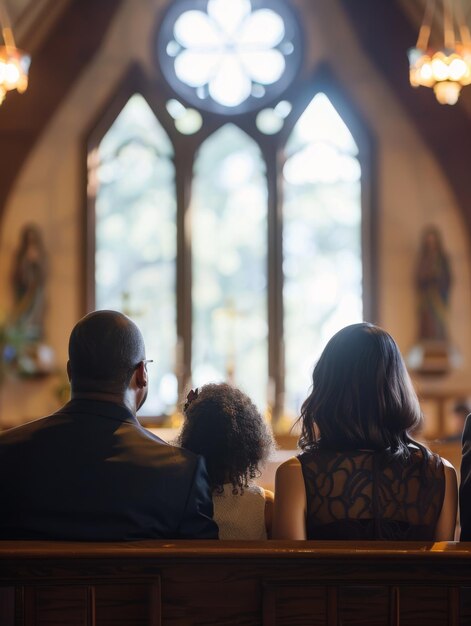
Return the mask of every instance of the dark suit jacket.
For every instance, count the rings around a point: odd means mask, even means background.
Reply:
[[[463,443],[463,453],[461,465],[461,474],[459,495],[460,505],[461,541],[471,541],[471,418],[470,414],[466,421],[462,439]]]
[[[69,402],[57,413],[0,434],[0,538],[107,541],[112,540],[133,540],[147,538],[217,538],[218,530],[213,518],[212,499],[203,458],[192,453],[169,445],[142,427],[134,416],[123,406],[108,402],[75,399]]]

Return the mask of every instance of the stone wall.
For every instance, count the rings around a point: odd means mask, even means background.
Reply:
[[[447,181],[395,95],[362,50],[337,0],[295,0],[295,4],[303,16],[311,74],[319,63],[328,63],[346,96],[361,114],[375,139],[376,147],[377,228],[378,322],[394,336],[405,354],[412,347],[416,336],[416,307],[413,275],[422,229],[430,223],[437,225],[443,235],[445,246],[450,255],[454,279],[451,301],[451,338],[462,357],[462,365],[447,377],[433,383],[443,390],[467,390],[471,376],[470,261],[467,230]],[[22,227],[29,222],[36,222],[43,231],[49,256],[50,273],[48,287],[47,341],[55,350],[58,368],[65,369],[68,335],[72,326],[83,313],[82,291],[83,273],[81,248],[83,237],[85,134],[115,91],[130,65],[137,61],[151,77],[157,70],[152,57],[152,38],[163,0],[127,0],[116,17],[96,57],[83,73],[40,138],[20,174],[8,202],[0,228],[0,308],[7,311],[11,305],[10,273],[12,256]],[[54,392],[59,380],[55,378],[39,381],[7,381],[0,395],[0,421],[5,424],[20,423],[54,410],[59,404]]]

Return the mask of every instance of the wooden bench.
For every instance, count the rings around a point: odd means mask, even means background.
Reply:
[[[279,541],[257,542],[167,542],[99,543],[0,542],[0,626],[133,626],[183,625],[351,626],[469,626],[471,622],[471,543],[297,542]]]

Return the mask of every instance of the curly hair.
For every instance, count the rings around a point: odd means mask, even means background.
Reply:
[[[238,389],[222,382],[221,384],[208,384],[202,387],[197,394],[193,393],[184,409],[185,421],[177,441],[182,447],[201,455],[205,458],[210,484],[213,491],[220,491],[225,483],[232,483],[234,493],[242,493],[250,480],[260,475],[259,466],[265,462],[273,448],[273,439],[271,431],[250,398]]]
[[[346,326],[330,339],[313,371],[311,393],[302,405],[300,421],[303,426],[299,446],[304,450],[314,447],[337,449],[382,449],[389,448],[400,457],[406,458],[409,453],[409,442],[422,447],[410,438],[409,432],[415,430],[422,422],[421,410],[400,352],[393,338],[384,330],[368,322]]]

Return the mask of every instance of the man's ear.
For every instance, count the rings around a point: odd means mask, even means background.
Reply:
[[[147,385],[148,378],[147,377],[147,372],[146,367],[144,361],[141,361],[137,367],[135,372],[135,376],[136,384],[138,388],[145,388]]]
[[[67,368],[67,374],[69,382],[71,382],[71,371],[70,360],[68,360],[66,370]]]

